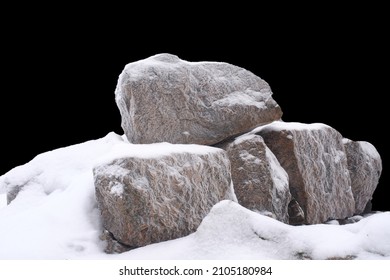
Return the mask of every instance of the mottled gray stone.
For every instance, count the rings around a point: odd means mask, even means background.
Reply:
[[[347,159],[341,134],[329,126],[322,124],[314,124],[288,123],[278,121],[255,130],[253,131],[262,136],[265,142],[275,155],[289,176],[289,187],[293,198],[297,200],[305,215],[305,224],[311,224],[322,223],[330,219],[340,219],[352,216],[355,212],[355,203],[351,187],[351,180],[349,174],[347,163]]]
[[[154,243],[182,237],[194,232],[214,204],[225,199],[236,201],[231,181],[230,164],[226,153],[221,149],[208,147],[214,151],[202,154],[186,152],[180,152],[148,158],[132,157],[118,158],[112,161],[98,165],[93,170],[98,206],[101,212],[103,225],[113,236],[116,241],[132,248],[139,247]]]
[[[127,64],[119,77],[115,93],[117,105],[120,111],[122,122],[122,127],[129,141],[136,144],[144,144],[160,142],[181,143],[186,144],[190,143],[212,145],[234,135],[246,132],[260,125],[281,119],[282,113],[281,109],[272,97],[272,92],[268,84],[263,80],[249,71],[239,67],[223,62],[188,62],[170,54],[159,54],[146,59]]]
[[[371,200],[374,192],[378,184],[382,169],[382,163],[381,158],[375,147],[370,143],[363,141],[353,141],[348,139],[344,139],[344,143],[347,156],[349,173],[350,173],[352,190],[355,201],[355,214],[359,214],[364,213],[367,205]]]
[[[291,195],[289,190],[288,177],[287,173],[280,165],[278,161],[272,152],[265,144],[261,136],[255,135],[243,135],[220,146],[227,151],[231,164],[233,185],[239,204],[251,210],[262,213],[267,212],[271,212],[275,218],[287,224],[289,220],[287,207],[291,199]]]

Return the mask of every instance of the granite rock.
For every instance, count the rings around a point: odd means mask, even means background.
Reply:
[[[127,64],[119,77],[115,93],[115,99],[121,115],[123,129],[129,141],[135,144],[145,144],[162,142],[211,145],[233,136],[247,132],[256,127],[280,119],[282,115],[281,109],[272,97],[272,92],[270,87],[264,80],[245,69],[223,62],[188,62],[174,55],[163,53],[142,60]]]
[[[343,138],[340,133],[331,127],[320,123],[314,124],[292,123],[278,121],[254,130],[255,133],[262,136],[265,142],[274,154],[288,174],[290,191],[292,195],[304,212],[306,224],[312,224],[323,223],[330,219],[340,219],[352,216],[355,212],[355,202],[351,187],[351,182],[347,162],[347,158],[343,142]]]
[[[370,203],[373,194],[378,184],[382,169],[382,163],[381,158],[375,147],[371,144],[365,141],[353,141],[348,139],[344,139],[344,143],[347,157],[349,173],[350,173],[352,190],[355,201],[355,214],[360,214],[365,212],[366,205]]]
[[[288,205],[291,199],[291,195],[289,189],[288,176],[286,172],[280,165],[278,161],[272,152],[265,144],[261,136],[255,135],[243,135],[231,141],[224,143],[221,147],[227,151],[231,164],[233,185],[239,204],[251,210],[262,213],[271,212],[273,217],[283,222],[288,223],[289,219],[288,214]]]
[[[117,158],[109,162],[98,164],[93,170],[97,201],[101,214],[104,228],[121,244],[133,248],[139,247],[154,243],[182,237],[194,232],[214,204],[225,199],[236,201],[236,197],[233,190],[230,172],[230,164],[226,154],[222,149],[209,147],[207,153],[191,153],[191,144],[186,151],[179,151],[164,155],[149,156],[145,158],[137,156]]]

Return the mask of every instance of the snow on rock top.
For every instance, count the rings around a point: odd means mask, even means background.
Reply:
[[[258,127],[251,131],[250,134],[257,133],[261,134],[261,131],[266,131],[270,130],[270,129],[274,131],[291,130],[297,131],[312,130],[320,130],[326,128],[330,128],[330,126],[322,123],[312,123],[310,124],[298,122],[290,122],[278,121],[274,121],[274,122],[261,126]]]
[[[381,158],[380,155],[377,150],[371,143],[364,141],[359,141],[361,147],[364,152],[365,153],[369,155],[372,158],[380,159]]]
[[[207,144],[212,145],[232,136],[249,131],[258,126],[280,119],[282,115],[281,107],[272,99],[272,91],[266,82],[248,70],[223,62],[189,62],[181,59],[174,55],[164,53],[152,56],[145,59],[127,64],[119,77],[115,93],[116,102],[122,116],[122,127],[129,141],[136,144],[144,144],[160,142],[168,142],[178,144]]]
[[[161,143],[145,144],[134,144],[126,142],[122,142],[114,146],[110,151],[111,152],[105,154],[96,160],[95,165],[99,165],[107,163],[119,158],[129,157],[146,159],[157,158],[175,154],[188,153],[200,155],[205,155],[207,154],[220,152],[218,148],[207,146],[192,144],[173,144],[165,142]]]

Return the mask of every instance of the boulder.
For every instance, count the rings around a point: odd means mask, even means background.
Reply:
[[[352,216],[355,212],[355,203],[351,187],[351,181],[348,168],[346,155],[342,137],[340,133],[331,127],[324,124],[318,124],[289,123],[278,121],[254,130],[253,132],[263,137],[264,141],[274,154],[282,166],[288,174],[290,191],[293,197],[300,205],[290,204],[296,208],[301,207],[305,217],[305,224],[311,224],[323,223],[330,219],[339,219]],[[300,212],[292,209],[296,212]]]
[[[291,199],[291,195],[289,189],[288,176],[286,172],[280,165],[278,161],[272,152],[265,144],[261,136],[255,135],[243,135],[231,141],[224,143],[221,147],[226,150],[230,160],[233,185],[239,204],[251,210],[262,213],[271,212],[273,217],[283,222],[288,223],[289,219],[288,214],[288,205]]]
[[[232,186],[229,160],[224,150],[218,148],[195,145],[168,145],[168,143],[161,143],[160,148],[153,148],[158,144],[146,145],[133,145],[139,147],[136,155],[124,155],[120,152],[116,153],[117,158],[102,160],[93,170],[96,196],[101,215],[104,228],[121,244],[130,248],[135,248],[158,242],[169,240],[185,236],[195,231],[214,204],[225,199],[237,201]],[[167,147],[172,151],[164,153]],[[156,154],[151,151],[156,150]]]
[[[347,157],[348,167],[351,179],[352,192],[355,200],[355,214],[359,214],[364,213],[367,205],[371,200],[374,192],[378,184],[382,169],[382,163],[380,155],[372,144],[364,141],[353,141],[348,139],[344,139],[344,143]]]
[[[174,55],[163,53],[142,60],[127,64],[119,77],[115,93],[115,99],[121,115],[123,129],[129,141],[135,144],[145,144],[162,142],[212,145],[229,137],[247,132],[256,127],[280,119],[282,115],[281,107],[273,100],[271,88],[264,80],[245,69],[224,62],[188,62]]]

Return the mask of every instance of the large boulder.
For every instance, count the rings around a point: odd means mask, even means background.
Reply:
[[[133,145],[138,146],[136,155],[117,151],[116,155],[102,161],[93,170],[97,201],[102,217],[103,226],[112,235],[115,240],[129,248],[134,248],[185,236],[195,231],[214,204],[225,199],[237,201],[232,186],[229,160],[225,152],[221,149],[211,147],[195,145],[174,145],[166,143],[147,145]]]
[[[364,212],[367,205],[370,201],[379,181],[382,170],[382,163],[381,158],[375,147],[371,144],[365,141],[353,141],[348,139],[344,139],[345,148],[347,156],[349,173],[350,173],[352,190],[355,201],[355,214],[360,214]]]
[[[355,213],[355,203],[351,187],[351,181],[348,168],[346,155],[342,137],[340,133],[331,127],[324,124],[315,124],[289,123],[278,121],[254,130],[255,133],[262,136],[265,142],[278,159],[281,165],[289,175],[289,181],[290,191],[294,199],[298,202],[304,213],[305,217],[305,224],[311,224],[322,223],[330,219],[336,219],[350,217]],[[295,203],[290,205],[298,209],[298,207]]]
[[[280,165],[278,161],[272,152],[265,144],[261,136],[248,134],[238,137],[221,145],[222,148],[226,150],[231,162],[232,178],[234,188],[239,204],[253,211],[264,213],[270,212],[272,216],[281,221],[287,223],[289,223],[288,208],[291,198],[287,173]]]
[[[127,64],[119,77],[115,93],[117,105],[120,111],[122,120],[122,127],[129,141],[136,144],[145,144],[163,142],[189,144],[187,143],[212,145],[234,135],[241,134],[261,125],[280,119],[282,115],[281,107],[273,100],[271,88],[265,81],[245,69],[224,62],[190,62],[179,59],[177,56],[169,54],[158,54],[146,59]]]

